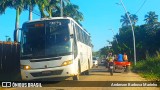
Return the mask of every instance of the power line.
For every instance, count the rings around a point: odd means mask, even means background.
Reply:
[[[32,10],[32,13],[38,16],[42,16],[36,12],[38,11]],[[26,10],[30,11],[29,10],[28,7]],[[19,7],[24,8],[22,6]]]
[[[142,8],[143,7],[147,0],[144,0],[143,4],[141,6],[137,11],[135,14],[137,14]]]
[[[41,15],[35,12],[35,10],[31,11],[36,15],[38,16],[42,16]]]
[[[40,16],[40,14],[38,14],[36,10],[32,10],[32,13],[38,16]],[[28,9],[27,9],[28,11],[30,10]]]

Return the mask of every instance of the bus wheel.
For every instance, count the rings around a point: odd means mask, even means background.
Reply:
[[[79,79],[79,73],[78,75],[74,75],[73,78],[73,80],[78,81]]]

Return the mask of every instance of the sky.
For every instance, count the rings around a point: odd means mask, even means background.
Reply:
[[[118,33],[119,29],[121,26],[120,20],[122,15],[126,14],[122,6],[115,3],[120,3],[120,0],[69,0],[72,1],[70,2],[79,6],[79,11],[83,13],[84,18],[85,19],[81,22],[83,26],[91,35],[92,43],[94,46],[93,51],[97,51],[105,46],[108,46],[107,40],[111,41],[113,40],[113,36]],[[160,0],[123,0],[123,2],[128,12],[132,13],[130,14],[135,14],[138,16],[138,20],[137,25],[141,25],[145,23],[144,20],[144,16],[150,11],[155,11],[156,14],[160,16]],[[0,15],[0,41],[4,41],[6,40],[6,36],[9,36],[13,41],[13,33],[15,25],[15,17],[16,11],[13,9],[7,9],[5,13],[5,14]],[[28,11],[23,11],[20,16],[20,27],[22,27],[22,24],[26,21],[28,20],[28,15],[29,15]],[[34,14],[33,15],[33,19],[39,19],[40,17]],[[35,8],[36,11],[38,11],[38,8]],[[110,30],[112,29],[114,32],[114,33]]]

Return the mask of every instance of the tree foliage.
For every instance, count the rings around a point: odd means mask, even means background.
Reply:
[[[79,21],[83,21],[83,15],[79,10],[79,6],[75,5],[76,4],[67,3],[64,7],[64,9],[63,7],[64,12],[63,16],[67,17],[71,17],[76,21],[79,23],[81,22]],[[52,12],[52,16],[55,17],[59,17],[60,15],[60,7],[58,6],[56,6]]]
[[[146,58],[146,52],[147,52],[151,55],[153,55],[158,51],[160,50],[160,41],[159,43],[160,37],[159,38],[160,34],[160,23],[155,23],[154,25],[152,24],[146,24],[138,26],[135,26],[134,28],[136,44],[136,48],[137,60],[144,59]],[[116,35],[116,37],[119,43],[117,44],[115,40],[113,40],[112,44],[112,48],[114,52],[118,53],[122,53],[125,52],[129,55],[130,59],[133,59],[134,52],[133,45],[133,39],[131,27],[122,27],[120,30],[119,34]]]
[[[153,11],[148,12],[145,16],[145,19],[143,20],[147,23],[145,24],[152,24],[158,21],[158,15],[155,15],[157,14]]]
[[[158,22],[158,15],[155,14],[155,12],[151,12],[153,11],[149,12],[145,15],[146,24],[144,24],[137,26],[135,25],[134,21],[137,22],[139,17],[133,14],[129,14],[132,21],[134,25],[133,25],[135,36],[135,38],[137,61],[146,59],[147,57],[146,53],[147,53],[152,56],[158,51],[160,51],[160,41],[159,43],[160,37],[160,22]],[[113,50],[114,54],[122,53],[126,52],[127,53],[130,60],[133,60],[134,56],[133,40],[132,31],[127,17],[125,13],[125,16],[120,16],[123,18],[120,21],[122,22],[122,26],[119,30],[119,32],[118,34],[114,36],[112,43],[111,41],[112,46],[111,49]],[[107,48],[105,47],[101,49],[100,48],[99,52],[104,51],[102,50],[107,51]],[[118,43],[117,45],[116,39],[117,38]],[[102,52],[103,54],[107,52]],[[127,22],[124,22],[125,21]]]
[[[131,14],[130,17],[133,25],[135,26],[135,25],[138,21],[138,16],[134,14]]]
[[[128,11],[126,15],[126,12],[125,15],[122,15],[120,21],[122,23],[122,27],[127,26],[131,25],[130,24],[129,18],[128,18],[127,14],[128,14],[133,25],[135,25],[136,24],[138,20],[138,16],[134,14],[130,14]]]
[[[122,24],[122,26],[129,26],[130,24],[127,14],[125,13],[124,17],[122,14],[121,18],[123,19],[120,19],[120,21]],[[130,15],[129,11],[128,13],[127,11],[128,15]]]

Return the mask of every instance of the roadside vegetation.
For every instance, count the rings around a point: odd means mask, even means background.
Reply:
[[[160,81],[160,52],[156,52],[158,53],[154,56],[149,56],[148,54],[146,60],[142,60],[136,63],[138,64],[135,66],[133,64],[133,68],[132,68],[134,72],[138,73],[139,74],[143,77],[149,80]]]
[[[109,41],[107,42],[111,45],[110,46],[106,46],[102,48],[98,51],[95,53],[99,53],[100,57],[105,57],[109,51],[113,52],[113,54],[117,54],[121,53],[122,55],[125,51],[127,53],[129,61],[133,62],[132,63],[132,70],[138,73],[142,76],[148,79],[153,80],[160,81],[160,22],[158,22],[158,15],[153,11],[148,11],[144,17],[144,24],[140,25],[136,25],[137,21],[138,21],[138,17],[137,15],[128,13],[130,16],[134,30],[135,36],[135,42],[136,50],[137,62],[136,66],[133,65],[134,63],[133,39],[131,27],[131,24],[130,24],[126,14],[122,15],[120,21],[122,23],[122,27],[119,29],[119,33],[118,33],[114,36],[113,41]],[[116,42],[118,41],[118,43]],[[116,40],[117,38],[117,41]]]

